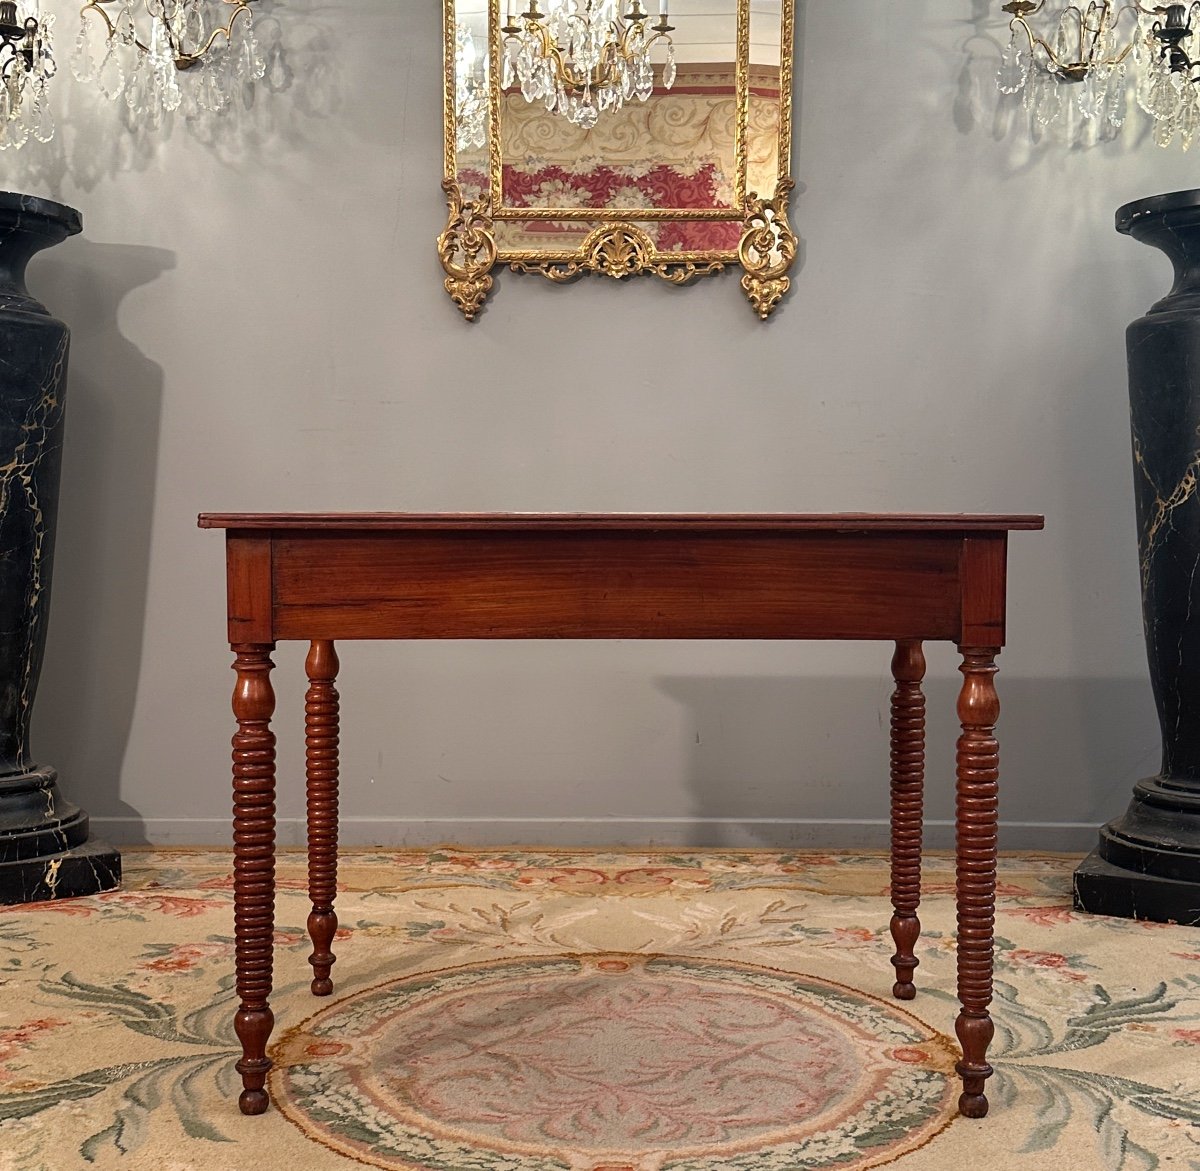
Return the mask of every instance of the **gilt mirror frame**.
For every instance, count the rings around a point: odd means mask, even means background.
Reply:
[[[481,63],[481,88],[486,90],[486,142],[476,151],[474,168],[461,166],[459,139],[460,100],[457,73],[459,13],[468,9],[482,21],[481,0],[444,0],[444,188],[448,202],[448,222],[437,243],[446,291],[468,321],[473,321],[493,288],[495,269],[505,264],[514,272],[536,273],[558,284],[592,273],[616,279],[647,274],[679,286],[737,265],[742,269],[741,286],[757,316],[766,321],[788,290],[799,243],[788,221],[789,199],[794,182],[790,175],[795,0],[779,0],[778,114],[769,110],[768,142],[775,160],[753,185],[748,184],[748,136],[751,132],[751,12],[763,0],[728,0],[735,20],[732,197],[705,207],[627,206],[552,206],[505,202],[505,170],[513,161],[504,157],[506,107],[512,115],[525,104],[519,92],[502,93],[500,64],[507,49],[500,0],[486,0],[486,60]],[[667,224],[720,225],[724,246],[687,249],[677,240],[661,251],[655,237]],[[572,247],[514,247],[511,240],[523,230],[557,230],[571,237]],[[663,96],[661,65],[656,66],[654,96]],[[561,116],[544,110],[539,102],[539,118],[553,119]]]

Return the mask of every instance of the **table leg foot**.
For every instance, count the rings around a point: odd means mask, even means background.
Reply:
[[[327,996],[333,993],[331,969],[336,960],[331,947],[339,924],[334,909],[337,871],[339,751],[339,699],[335,684],[339,663],[333,641],[328,640],[312,641],[306,661],[306,670],[309,682],[305,705],[308,859],[309,892],[312,908],[306,925],[314,949],[308,960],[314,972],[310,990],[314,996]]]
[[[961,648],[963,683],[957,706],[962,728],[957,747],[956,842],[956,892],[958,935],[958,995],[963,1008],[955,1024],[963,1057],[956,1067],[964,1085],[958,1108],[965,1117],[982,1118],[989,1108],[983,1087],[992,1070],[985,1057],[995,1029],[987,1011],[992,997],[994,912],[996,879],[999,749],[993,730],[999,714],[999,702],[994,684],[996,648]]]
[[[926,665],[920,641],[898,641],[892,661],[892,671],[896,686],[892,696],[890,729],[891,809],[891,895],[894,911],[889,927],[897,952],[890,958],[897,974],[892,996],[903,1001],[915,999],[914,970],[919,964],[914,952],[921,928],[917,914],[920,898],[925,737],[925,701],[921,686]]]
[[[269,1099],[264,1085],[272,1063],[264,1054],[275,1021],[270,1008],[256,1011],[240,1010],[235,1017],[235,1030],[243,1047],[243,1056],[236,1064],[236,1070],[241,1075],[244,1088],[239,1097],[239,1110],[246,1115],[256,1115],[264,1113],[268,1109]]]
[[[893,997],[900,1000],[909,1001],[915,999],[916,990],[912,975],[919,962],[913,954],[921,929],[920,921],[916,916],[904,917],[893,915],[890,924],[890,932],[897,949],[891,960],[896,972],[896,979],[892,991]]]
[[[275,797],[275,738],[269,726],[275,700],[270,680],[270,644],[235,645],[237,679],[232,703],[239,728],[233,739],[234,841],[234,894],[236,983],[240,1004],[234,1023],[243,1053],[236,1066],[244,1086],[238,1105],[244,1114],[260,1114],[267,1109],[266,1077],[271,1065],[266,1049],[274,1021],[269,1005],[273,977]]]
[[[309,955],[309,962],[313,970],[313,976],[310,987],[313,996],[330,996],[333,991],[333,983],[330,975],[332,966],[336,959],[329,947],[336,933],[338,923],[336,915],[332,910],[313,910],[307,919],[307,929],[315,950]]]
[[[985,1059],[987,1049],[994,1034],[994,1026],[989,1016],[971,1016],[964,1012],[957,1017],[955,1028],[963,1053],[963,1059],[956,1064],[956,1071],[962,1079],[963,1091],[959,1099],[959,1112],[967,1118],[982,1118],[988,1113],[988,1101],[984,1092],[985,1081],[994,1072]]]

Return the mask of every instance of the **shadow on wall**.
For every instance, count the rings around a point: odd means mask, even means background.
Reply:
[[[70,62],[77,26],[71,21],[57,33],[59,72],[51,86],[51,106],[58,132],[49,143],[28,142],[22,149],[6,152],[4,186],[70,201],[78,190],[92,192],[101,182],[122,173],[147,171],[171,136],[183,133],[206,145],[222,162],[267,158],[281,145],[294,146],[306,141],[304,122],[314,117],[327,117],[341,106],[341,84],[334,51],[338,16],[329,4],[315,0],[287,0],[287,20],[277,19],[269,2],[255,7],[254,30],[265,71],[261,80],[237,86],[227,107],[220,113],[181,109],[164,115],[161,125],[151,126],[144,115],[134,115],[122,94],[109,101],[92,81],[80,82],[73,76]],[[197,85],[197,70],[180,76],[181,87]]]
[[[120,775],[136,697],[142,643],[164,371],[119,332],[116,313],[124,296],[175,266],[175,254],[161,249],[77,240],[36,264],[32,283],[38,294],[72,330],[65,444],[48,640],[32,733],[37,758],[58,768],[65,792],[91,814],[137,818],[137,811],[120,802]]]
[[[739,847],[885,846],[888,840],[890,671],[879,678],[669,677],[657,680],[662,690],[689,709],[689,785],[694,795],[695,825],[679,837],[691,845]],[[1005,679],[1001,654],[997,682],[1002,712],[997,730],[1001,755],[1001,848],[1082,851],[1094,846],[1097,827],[1124,806],[1134,780],[1159,770],[1160,742],[1149,683],[1141,679]],[[926,822],[953,822],[958,678],[927,678]],[[953,847],[952,825],[926,825],[926,847],[943,849]],[[847,789],[842,778],[874,775],[878,783]],[[752,774],[746,775],[745,761],[757,762]]]

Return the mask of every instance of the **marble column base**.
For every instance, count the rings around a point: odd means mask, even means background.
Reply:
[[[1076,869],[1073,880],[1075,908],[1086,912],[1124,918],[1194,925],[1200,924],[1200,882],[1186,882],[1124,870],[1104,860],[1098,847]]]
[[[93,894],[112,889],[119,885],[121,878],[121,856],[114,847],[95,839],[64,852],[27,860],[0,863],[0,905],[11,905],[56,900]]]
[[[121,879],[120,854],[110,845],[89,839],[89,821],[86,813],[60,795],[55,769],[37,765],[23,773],[0,777],[0,906],[93,894],[116,887]]]
[[[1200,925],[1200,794],[1195,783],[1155,777],[1137,783],[1132,804],[1124,815],[1101,828],[1099,845],[1076,870],[1073,883],[1075,908],[1087,912],[1134,919]]]

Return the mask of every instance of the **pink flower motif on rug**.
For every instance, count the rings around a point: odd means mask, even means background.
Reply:
[[[1002,913],[1009,916],[1018,917],[1038,926],[1053,928],[1074,922],[1077,917],[1069,906],[1050,905],[1052,906],[1023,907],[1019,906],[1002,909]]]
[[[1026,967],[1050,970],[1066,981],[1081,982],[1088,978],[1085,972],[1078,969],[1079,960],[1062,954],[1018,948],[1004,953],[1004,959],[1015,967]]]

